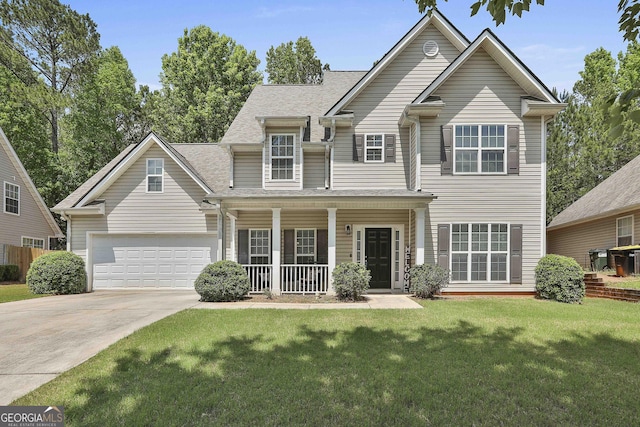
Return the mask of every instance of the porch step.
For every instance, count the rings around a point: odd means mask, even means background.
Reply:
[[[586,273],[584,277],[585,289],[585,293],[587,297],[612,299],[621,301],[632,302],[640,302],[640,290],[636,289],[617,288],[608,286],[606,286],[602,278],[598,278],[596,273]]]

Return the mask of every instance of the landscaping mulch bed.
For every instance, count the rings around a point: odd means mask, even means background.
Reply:
[[[339,301],[336,296],[324,295],[312,295],[292,294],[274,295],[270,297],[260,294],[256,294],[254,295],[250,295],[243,300],[243,302],[270,303],[291,303],[314,304],[339,303],[348,302],[354,302],[352,301]],[[355,302],[365,303],[367,302],[366,297],[365,299]]]

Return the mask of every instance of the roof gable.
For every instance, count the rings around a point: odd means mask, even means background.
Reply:
[[[430,16],[426,15],[399,41],[384,55],[382,59],[371,68],[369,72],[362,77],[325,115],[330,116],[338,114],[344,108],[355,98],[393,62],[398,56],[402,52],[430,25],[435,26],[461,53],[469,44],[469,40],[441,14],[435,9]]]
[[[528,94],[549,103],[560,104],[559,100],[552,93],[533,73],[523,62],[519,60],[511,50],[507,48],[505,44],[489,29],[485,29],[429,86],[412,102],[419,103],[423,102],[437,90],[447,79],[458,71],[466,62],[471,57],[480,49],[486,51],[507,74]]]
[[[153,145],[156,144],[170,157],[208,194],[214,192],[204,181],[186,159],[159,136],[152,132],[139,143],[130,149],[126,150],[126,154],[121,157],[102,178],[95,183],[89,191],[85,193],[79,201],[72,207],[82,207],[96,198],[106,190],[114,182]]]
[[[8,139],[0,127],[0,147],[11,163],[16,171],[20,176],[28,191],[31,196],[35,201],[41,212],[45,220],[54,232],[59,237],[63,236],[62,232],[59,227],[34,184],[10,143]]]

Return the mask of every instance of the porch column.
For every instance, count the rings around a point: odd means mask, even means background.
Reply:
[[[328,214],[328,263],[329,283],[327,293],[329,295],[335,294],[335,291],[333,287],[333,271],[336,266],[336,218],[337,208],[327,208]]]
[[[271,235],[272,243],[272,292],[278,296],[281,292],[281,237],[281,208],[272,208],[272,237]]]
[[[236,232],[236,217],[232,216],[233,215],[228,215],[230,222],[230,260],[232,261],[236,261],[237,263],[237,255],[235,247],[236,247],[235,240],[237,239],[235,238]]]
[[[417,209],[413,209],[416,215],[415,224],[415,240],[416,248],[415,261],[415,265],[420,265],[424,264],[425,254],[425,208],[421,208]]]
[[[216,261],[225,259],[224,236],[224,215],[220,209],[217,216],[217,257]]]

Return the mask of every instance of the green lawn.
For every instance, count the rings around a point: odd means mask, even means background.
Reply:
[[[636,289],[640,289],[640,278],[636,278],[632,279],[623,281],[613,282],[606,283],[606,286],[610,287],[623,288]]]
[[[640,386],[640,305],[601,299],[587,299],[583,305],[570,305],[524,298],[471,298],[423,302],[425,310],[188,310],[165,319],[131,335],[80,366],[17,401],[17,405],[64,405],[68,426],[137,425],[189,426],[208,425],[307,425],[311,426],[540,425],[640,425],[638,393]]]
[[[0,303],[9,302],[41,297],[48,296],[44,294],[32,294],[29,290],[26,284],[17,284],[13,285],[0,285]]]

